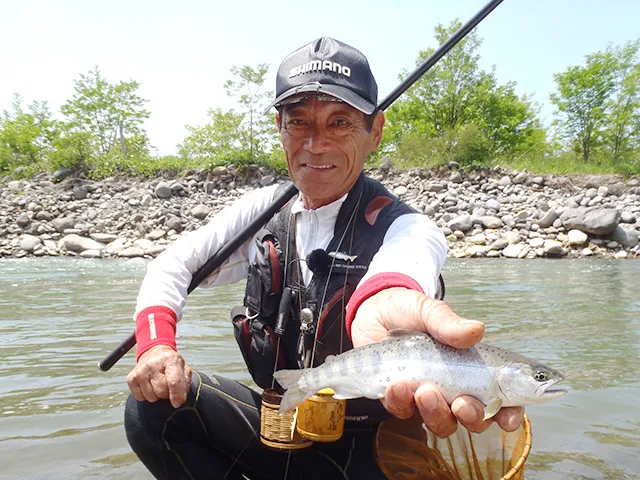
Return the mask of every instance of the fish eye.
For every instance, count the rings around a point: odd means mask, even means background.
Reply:
[[[542,370],[538,370],[534,375],[534,379],[538,381],[539,382],[543,382],[548,380],[548,373]]]

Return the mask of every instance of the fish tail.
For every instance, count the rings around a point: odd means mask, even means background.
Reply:
[[[313,392],[305,392],[300,388],[307,386],[302,376],[305,370],[298,370],[292,369],[290,370],[281,370],[274,373],[274,377],[279,384],[286,390],[281,401],[279,412],[281,415],[292,410],[309,397],[313,395]]]

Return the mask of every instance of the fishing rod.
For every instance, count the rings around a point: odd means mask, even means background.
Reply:
[[[235,236],[230,241],[224,245],[201,267],[194,274],[187,290],[188,294],[192,292],[201,282],[214,272],[245,242],[258,232],[262,226],[268,222],[270,218],[286,204],[298,191],[293,183],[286,187],[282,194],[278,197],[257,217],[247,225]],[[107,371],[130,350],[136,345],[135,331],[114,350],[101,361],[98,364],[98,368],[103,371]]]
[[[187,291],[188,295],[206,278],[218,269],[224,261],[244,243],[259,231],[261,227],[294,196],[299,190],[292,184],[286,188],[284,192],[257,217],[247,225],[234,237],[226,244],[221,247],[193,276]],[[504,0],[490,0],[487,4],[440,46],[436,50],[390,93],[378,104],[378,111],[384,111],[457,44]],[[97,365],[99,369],[106,372],[129,351],[136,345],[135,331]]]

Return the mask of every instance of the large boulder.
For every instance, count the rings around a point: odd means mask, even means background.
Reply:
[[[81,236],[76,234],[70,234],[65,236],[62,240],[64,245],[66,249],[73,252],[80,253],[86,250],[95,250],[100,251],[104,249],[105,245],[90,238]]]
[[[464,214],[451,220],[446,224],[452,231],[459,230],[464,232],[470,230],[472,227],[472,217],[468,214]]]
[[[560,219],[563,225],[567,229],[575,229],[595,235],[603,236],[612,233],[618,225],[621,215],[619,210],[610,208],[592,207],[584,207],[580,208],[571,208],[566,210],[561,214]]]
[[[626,229],[618,225],[613,232],[608,238],[624,246],[631,247],[635,247],[639,241],[638,234],[635,230]]]

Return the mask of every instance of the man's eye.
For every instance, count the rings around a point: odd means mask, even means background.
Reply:
[[[347,126],[351,123],[346,119],[340,118],[341,119],[337,119],[334,121],[334,125],[341,127]]]
[[[304,125],[305,124],[304,120],[297,118],[295,119],[291,119],[288,123],[289,125],[296,126]]]

